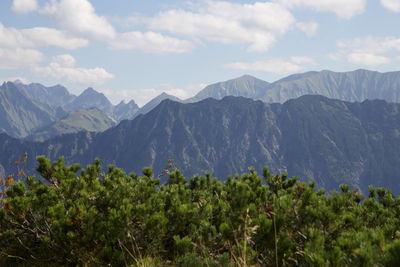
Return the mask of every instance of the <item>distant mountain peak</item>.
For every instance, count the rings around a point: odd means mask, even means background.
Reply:
[[[142,107],[139,110],[135,116],[139,115],[140,114],[145,114],[150,111],[157,106],[163,101],[167,99],[177,102],[181,102],[183,101],[179,98],[175,96],[169,94],[165,92],[162,92],[162,93],[155,97],[147,103]]]
[[[246,74],[236,78],[232,79],[222,82],[215,83],[207,86],[193,97],[184,102],[190,103],[199,101],[208,98],[222,99],[223,97],[231,95],[232,96],[241,96],[255,99],[261,96],[269,85],[270,83],[247,74]]]
[[[165,92],[163,92],[157,96],[154,98],[153,97],[153,101],[155,99],[163,98],[164,100],[164,98],[175,99],[180,100],[179,98],[173,95],[169,94]]]
[[[91,87],[89,87],[83,91],[78,97],[84,97],[91,96],[95,96],[104,98],[108,100],[103,93],[97,91]]]
[[[244,79],[248,80],[251,79],[249,80],[255,79],[259,79],[257,77],[247,74],[245,74],[235,79]]]
[[[27,84],[20,79],[17,79],[13,81],[13,83],[18,84]]]
[[[88,87],[88,88],[84,90],[81,94],[81,95],[92,94],[103,94],[95,90],[91,87]]]

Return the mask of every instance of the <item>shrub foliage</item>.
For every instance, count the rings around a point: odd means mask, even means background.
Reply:
[[[196,175],[189,180],[177,169],[169,173],[168,181],[164,184],[154,177],[152,168],[144,168],[142,177],[132,173],[128,175],[121,169],[109,165],[107,173],[102,173],[99,159],[85,169],[77,165],[66,166],[61,158],[53,163],[41,155],[37,170],[43,179],[27,176],[25,183],[17,182],[9,186],[0,204],[0,265],[49,266],[157,266],[161,265],[186,266],[400,266],[400,198],[395,198],[388,189],[370,187],[369,195],[364,198],[357,190],[351,190],[349,186],[342,185],[339,192],[327,194],[322,190],[316,190],[314,184],[301,182],[284,174],[273,175],[265,167],[261,178],[251,167],[248,173],[241,176],[230,177],[224,182],[219,181],[208,173],[203,176]]]

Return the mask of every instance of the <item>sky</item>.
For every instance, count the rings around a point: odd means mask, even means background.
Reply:
[[[49,86],[59,84],[66,86],[71,93],[79,94],[89,86],[103,93],[115,104],[123,100],[133,100],[141,106],[163,91],[184,99],[192,96],[209,84],[234,78],[247,74],[272,82],[291,74],[315,70],[350,71],[362,68],[383,72],[400,70],[400,0],[273,0],[269,1],[157,0],[0,0],[0,81],[19,79],[25,83],[36,82]]]

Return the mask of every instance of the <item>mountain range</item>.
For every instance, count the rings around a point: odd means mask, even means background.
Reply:
[[[45,126],[66,115],[66,111],[60,108],[56,109],[28,97],[23,91],[18,89],[12,82],[6,82],[0,88],[0,132],[4,132],[15,137],[26,137],[37,129]]]
[[[396,103],[400,103],[400,71],[383,73],[360,69],[349,72],[336,72],[325,70],[318,72],[315,71],[292,75],[271,83],[263,81],[251,76],[247,75],[231,80],[210,85],[205,88],[192,98],[189,99],[185,102],[196,102],[211,97],[217,99],[221,99],[226,96],[230,95],[235,96],[242,96],[270,103],[283,103],[291,99],[297,98],[304,95],[320,95],[336,99],[347,101],[356,101],[361,102],[367,99],[380,99]]]
[[[27,85],[18,81],[14,82],[5,82],[0,87],[0,131],[16,138],[27,138],[31,140],[43,140],[58,135],[82,131],[103,131],[113,126],[122,119],[132,119],[135,115],[139,108],[133,100],[126,104],[123,102],[115,106],[102,94],[91,88],[86,89],[78,96],[71,95],[66,88],[60,85],[50,87],[46,87],[37,83],[32,83]]]
[[[230,174],[246,172],[248,166],[254,166],[259,173],[266,164],[272,172],[287,172],[291,176],[297,176],[302,180],[315,181],[317,186],[332,190],[337,188],[341,184],[346,183],[358,188],[363,192],[368,192],[368,185],[390,187],[396,195],[400,192],[400,104],[379,100],[368,100],[354,103],[331,99],[322,96],[308,95],[279,104],[270,104],[241,97],[226,97],[221,100],[207,99],[196,103],[186,104],[165,100],[150,112],[138,116],[133,120],[125,120],[118,125],[101,133],[82,132],[60,136],[41,142],[28,142],[12,138],[4,134],[0,134],[0,144],[1,148],[0,163],[8,174],[14,172],[13,162],[27,151],[30,158],[26,167],[28,173],[33,172],[35,164],[34,157],[42,154],[54,160],[63,154],[67,163],[79,162],[85,165],[91,163],[97,157],[103,160],[103,166],[114,164],[128,171],[140,172],[144,166],[154,167],[156,176],[167,163],[167,158],[173,158],[176,167],[180,168],[189,177],[197,173],[201,174],[210,170],[214,176],[224,179]]]
[[[42,103],[54,108],[62,106],[73,101],[77,97],[68,92],[67,88],[61,85],[57,85],[49,87],[43,85],[38,83],[25,84],[18,80],[17,80],[12,84],[22,91],[27,96],[40,103]]]
[[[283,103],[288,100],[304,95],[321,95],[332,98],[348,101],[363,101],[367,99],[381,99],[396,103],[400,101],[400,72],[381,73],[367,70],[355,70],[357,71],[339,73],[330,71],[310,72],[292,75],[271,83],[247,75],[234,79],[209,85],[193,97],[182,101],[176,97],[163,93],[153,99],[141,108],[132,100],[128,103],[122,102],[114,106],[104,94],[98,92],[92,88],[87,88],[78,96],[70,94],[66,88],[61,85],[47,87],[37,83],[25,84],[19,81],[5,83],[0,88],[0,92],[2,99],[0,110],[2,114],[0,119],[3,123],[0,130],[14,137],[23,138],[28,137],[32,140],[42,140],[49,137],[66,133],[76,132],[82,130],[91,131],[95,129],[104,130],[106,126],[111,127],[111,123],[107,123],[95,128],[89,122],[97,119],[104,122],[110,119],[117,123],[126,119],[133,119],[140,114],[145,114],[158,105],[162,100],[167,99],[185,103],[193,103],[208,98],[221,99],[226,96],[241,96],[270,103]],[[51,135],[47,134],[36,134],[35,131],[54,125],[58,120],[65,119],[69,113],[78,111],[96,108],[104,113],[100,119],[98,114],[89,120],[87,126],[80,121],[79,125],[63,124],[63,127],[57,127],[50,131]],[[85,116],[91,114],[86,112]],[[15,101],[18,97],[19,101]]]
[[[140,114],[144,114],[148,112],[158,105],[162,100],[169,99],[181,102],[180,98],[164,93],[160,94],[151,100],[140,109],[133,99],[126,103],[123,101],[114,106],[105,95],[89,87],[78,96],[70,94],[66,88],[60,85],[47,87],[38,83],[24,84],[18,80],[14,82],[7,82],[0,86],[0,95],[1,99],[0,106],[0,131],[17,138],[26,138],[30,140],[43,140],[54,136],[81,131],[103,131],[113,126],[120,121],[125,120],[133,119]],[[101,124],[96,126],[92,123],[97,121]],[[76,123],[73,118],[81,118]],[[95,113],[93,109],[99,110]]]
[[[267,82],[248,75],[207,86],[195,96],[185,100],[163,93],[139,108],[133,100],[127,103],[122,102],[115,106],[101,93],[89,87],[78,96],[70,94],[66,88],[60,85],[48,87],[35,83],[26,85],[18,81],[4,83],[0,88],[0,134],[0,145],[2,153],[0,157],[0,175],[17,172],[13,164],[23,153],[28,152],[30,159],[26,168],[33,173],[36,155],[44,154],[54,160],[63,154],[68,163],[78,162],[89,165],[95,157],[103,158],[103,165],[114,164],[127,170],[139,172],[143,166],[153,166],[158,173],[164,166],[168,158],[172,157],[179,168],[188,176],[209,171],[222,179],[231,174],[246,172],[248,166],[254,166],[260,171],[264,165],[269,166],[272,172],[287,171],[290,176],[296,175],[305,180],[315,181],[318,186],[331,190],[342,183],[349,183],[365,192],[369,184],[391,188],[395,192],[400,193],[399,173],[400,129],[399,109],[400,93],[400,72],[382,73],[364,70],[340,73],[330,71],[310,72],[292,75],[272,83]]]
[[[28,140],[35,141],[43,141],[52,137],[64,134],[80,132],[81,131],[97,132],[101,132],[106,130],[111,127],[116,125],[115,121],[114,121],[103,113],[102,111],[96,108],[89,108],[91,109],[86,109],[69,112],[67,116],[56,121],[51,124],[46,126],[38,129],[34,132],[35,133],[25,138]]]

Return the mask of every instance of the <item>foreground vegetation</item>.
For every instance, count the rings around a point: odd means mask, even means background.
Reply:
[[[261,178],[251,167],[248,174],[228,178],[224,183],[208,175],[194,177],[188,181],[179,170],[170,171],[167,183],[160,185],[160,179],[153,178],[153,169],[144,167],[142,177],[133,173],[126,175],[123,170],[110,166],[107,173],[101,173],[100,160],[82,170],[79,165],[66,166],[61,159],[53,163],[44,157],[39,157],[37,171],[47,184],[30,175],[24,182],[13,183],[10,178],[3,180],[0,186],[7,187],[6,197],[0,199],[0,265],[47,266],[57,265],[88,266],[166,266],[294,266],[400,266],[400,198],[394,198],[389,189],[370,187],[369,195],[364,198],[357,190],[352,190],[346,185],[341,186],[341,192],[334,192],[328,195],[322,190],[317,191],[313,183],[308,184],[286,176],[270,174],[266,167]]]

